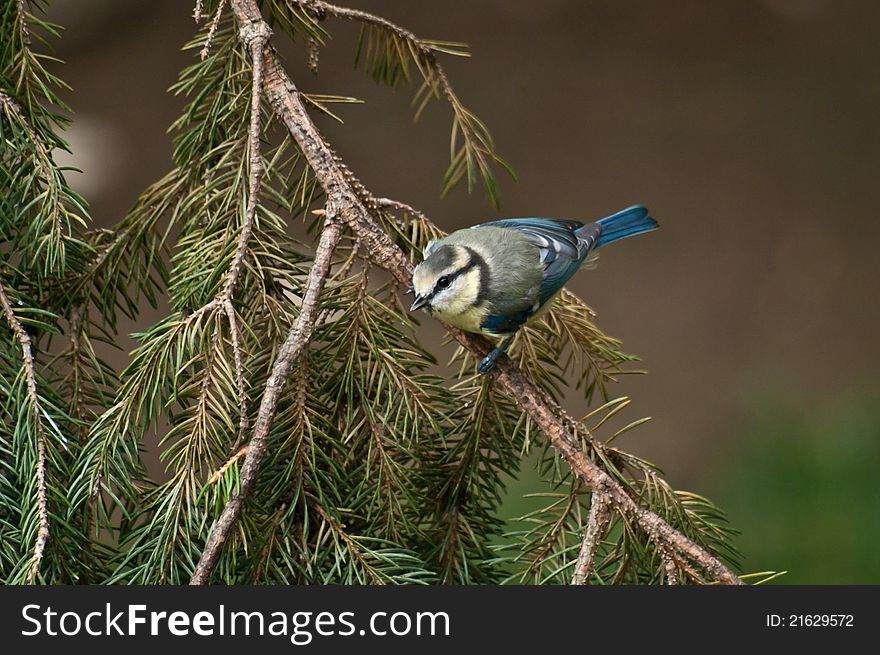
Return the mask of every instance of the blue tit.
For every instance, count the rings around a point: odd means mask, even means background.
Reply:
[[[552,300],[574,274],[598,249],[611,242],[655,229],[659,226],[643,206],[634,206],[585,226],[580,221],[538,218],[518,218],[493,221],[456,231],[441,239],[431,241],[424,250],[424,261],[414,269],[411,291],[416,294],[410,311],[423,308],[439,319],[468,332],[480,333],[501,341],[480,363],[478,369],[481,374],[489,373],[522,326],[539,317],[552,305]]]

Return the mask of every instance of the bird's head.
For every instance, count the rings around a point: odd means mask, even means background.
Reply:
[[[474,250],[465,246],[450,244],[444,244],[430,250],[424,261],[416,267],[413,274],[412,287],[415,297],[411,310],[424,308],[441,316],[458,314],[478,304],[485,280],[485,262]]]

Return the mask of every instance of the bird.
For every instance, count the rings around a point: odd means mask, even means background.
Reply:
[[[423,260],[413,271],[412,283],[407,291],[416,295],[409,311],[423,309],[436,318],[467,332],[483,334],[497,341],[498,345],[483,358],[478,366],[479,373],[485,375],[493,369],[498,358],[506,352],[518,330],[541,316],[551,307],[553,299],[583,264],[594,261],[599,249],[612,242],[659,228],[644,206],[634,205],[587,225],[577,220],[545,218],[513,218],[490,221],[455,231],[445,237],[430,241],[424,249]]]

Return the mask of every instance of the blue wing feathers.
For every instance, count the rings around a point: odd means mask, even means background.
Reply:
[[[579,221],[543,218],[516,218],[493,221],[477,225],[475,229],[486,226],[516,230],[538,248],[544,268],[544,275],[539,291],[539,306],[550,300],[568,281],[580,267],[591,251],[617,240],[658,228],[657,222],[649,216],[646,207],[635,205],[595,222],[585,225]],[[512,333],[522,326],[534,312],[534,307],[523,311],[505,315],[490,315],[483,321],[482,328],[496,334]]]
[[[516,230],[538,248],[544,268],[544,276],[537,295],[541,306],[561,289],[577,270],[593,246],[598,235],[598,230],[594,228],[595,236],[591,238],[584,230],[590,227],[578,221],[561,219],[537,218],[515,218],[489,222],[475,227],[490,226]],[[523,317],[517,316],[513,320],[518,328],[534,311],[529,310]]]
[[[500,335],[510,334],[517,331],[522,326],[534,312],[531,308],[529,309],[507,315],[490,315],[485,318],[480,326],[485,331]]]
[[[521,233],[542,250],[542,261],[547,261],[546,256],[550,255],[554,257],[558,254],[573,258],[579,257],[580,241],[576,233],[579,228],[584,227],[582,222],[570,220],[539,218],[515,218],[494,221],[475,226],[477,228],[487,226],[512,229]]]

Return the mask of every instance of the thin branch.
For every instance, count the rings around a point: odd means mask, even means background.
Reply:
[[[300,312],[284,343],[280,348],[264,392],[245,460],[240,472],[240,489],[227,503],[213,528],[189,584],[202,585],[207,583],[241,511],[244,502],[251,492],[268,446],[268,435],[277,410],[277,404],[291,370],[305,351],[314,331],[320,296],[330,269],[332,254],[341,236],[343,225],[335,219],[335,211],[328,205],[328,215],[316,251],[313,265],[308,276]]]
[[[319,57],[320,59],[319,42],[315,39],[310,37],[307,39],[308,57],[308,66],[313,75],[317,76],[319,72]]]
[[[467,176],[468,190],[472,187],[477,171],[482,175],[487,194],[497,209],[500,201],[496,185],[490,171],[490,161],[496,162],[513,175],[507,164],[496,154],[492,139],[484,125],[462,103],[455,92],[445,71],[436,56],[438,52],[455,56],[469,56],[469,52],[461,50],[462,44],[447,43],[423,39],[412,32],[382,17],[361,10],[338,6],[321,0],[287,0],[293,4],[298,5],[319,20],[327,16],[358,22],[367,28],[376,29],[402,41],[402,46],[395,44],[402,62],[405,49],[415,63],[423,79],[423,85],[412,102],[416,107],[416,118],[420,115],[431,97],[444,97],[452,109],[454,119],[450,149],[450,164],[444,179],[443,192],[444,196],[463,176]],[[403,71],[404,78],[409,79],[405,67]],[[464,144],[458,147],[459,136]]]
[[[330,516],[320,504],[312,503],[311,505],[321,517],[327,526],[340,538],[347,548],[350,554],[363,566],[365,571],[369,574],[374,583],[379,584],[383,584],[381,578],[375,575],[364,556],[362,551],[358,546],[345,531],[343,525],[341,525]]]
[[[319,20],[328,16],[357,22],[377,28],[393,35],[409,44],[425,63],[429,64],[439,75],[443,80],[444,87],[451,92],[451,86],[440,65],[435,59],[435,53],[440,52],[457,56],[470,56],[466,50],[454,49],[450,46],[467,47],[462,44],[445,43],[432,41],[421,38],[411,31],[398,25],[383,17],[362,10],[339,6],[320,0],[287,0],[291,3],[298,5],[313,14]]]
[[[701,576],[692,566],[679,555],[673,552],[672,551],[671,555],[678,573],[685,581],[690,580],[696,583],[701,582]]]
[[[6,108],[11,120],[14,119],[18,121],[27,135],[33,147],[36,158],[34,164],[39,171],[48,191],[47,195],[51,208],[50,222],[53,226],[56,238],[60,239],[63,234],[62,201],[59,197],[58,188],[58,180],[51,153],[28,120],[15,100],[4,91],[0,90],[0,105]]]
[[[605,493],[595,490],[591,496],[591,503],[582,543],[571,584],[576,585],[584,585],[589,583],[589,578],[597,551],[606,532],[610,521],[610,500]]]
[[[224,308],[229,324],[231,336],[239,399],[240,416],[239,435],[236,441],[235,449],[243,442],[248,428],[248,408],[240,342],[240,333],[232,300],[235,285],[242,268],[249,241],[252,234],[261,183],[264,172],[260,148],[261,122],[261,98],[263,59],[263,49],[271,33],[268,26],[245,33],[243,30],[240,36],[251,54],[253,72],[251,102],[251,121],[249,131],[249,193],[244,222],[235,254],[231,263],[224,292]],[[221,12],[225,4],[225,0],[221,0],[217,15]]]
[[[16,0],[17,11],[18,19],[20,23],[20,28],[22,35],[23,42],[27,45],[31,44],[30,34],[27,22],[27,14],[25,6],[25,0]]]
[[[259,198],[260,185],[264,172],[260,148],[261,122],[261,90],[263,74],[263,51],[272,31],[264,22],[241,29],[240,38],[245,45],[252,58],[252,72],[251,109],[249,133],[249,193],[245,216],[235,254],[231,263],[223,293],[225,297],[231,297],[243,264],[251,234]]]
[[[389,198],[375,198],[377,208],[384,210],[394,210],[401,211],[413,217],[423,221],[428,222],[427,216],[422,212],[405,203]],[[404,221],[392,215],[395,222],[401,229],[406,229],[406,225]]]
[[[663,562],[668,586],[669,585],[676,585],[679,583],[678,566],[672,553],[667,548],[660,551]]]
[[[275,512],[270,527],[267,531],[268,537],[260,555],[256,569],[253,578],[254,581],[258,581],[261,579],[262,571],[269,558],[270,552],[276,537],[277,528],[288,506],[288,501],[283,501]]]
[[[27,584],[32,584],[38,575],[46,544],[50,536],[46,478],[47,461],[45,439],[42,426],[42,409],[37,390],[35,367],[30,337],[16,316],[2,283],[0,283],[0,303],[4,314],[22,351],[22,364],[25,374],[28,394],[31,406],[34,424],[37,457],[35,474],[36,480],[38,527],[30,564],[26,578]]]
[[[316,17],[321,18],[329,15],[338,18],[360,22],[377,27],[385,31],[390,32],[402,39],[411,43],[425,56],[432,56],[434,51],[429,45],[421,40],[412,32],[384,18],[365,11],[335,5],[319,0],[289,0],[292,4],[296,4],[312,12]]]
[[[196,22],[200,22],[203,16],[204,8],[204,0],[197,0],[193,12],[193,17]]]
[[[240,330],[233,302],[235,285],[243,267],[253,229],[264,168],[261,155],[260,138],[262,130],[261,117],[261,92],[263,73],[263,49],[272,32],[266,24],[241,31],[240,37],[252,59],[252,75],[250,121],[248,134],[249,178],[248,201],[235,252],[230,263],[223,289],[206,307],[221,306],[229,324],[239,405],[239,434],[232,450],[238,450],[243,442],[248,429],[248,407],[242,355]],[[205,48],[209,46],[211,37],[227,0],[220,1]]]
[[[236,314],[231,298],[226,298],[222,304],[230,329],[237,390],[239,398],[239,434],[232,450],[239,448],[245,437],[248,427],[248,403],[240,339],[240,331]]]
[[[576,423],[566,412],[507,357],[501,357],[496,365],[495,381],[531,418],[578,476],[591,490],[605,492],[615,511],[635,520],[659,548],[667,547],[688,558],[717,581],[729,584],[743,584],[741,580],[720,560],[673,528],[656,514],[638,504],[620,484],[590,458],[568,428]],[[351,173],[342,167],[308,115],[298,90],[280,65],[271,46],[267,44],[264,52],[265,62],[264,91],[275,112],[283,121],[300,148],[341,220],[351,227],[375,263],[385,269],[402,284],[409,285],[413,268],[405,255],[375,221],[351,182]],[[242,29],[263,22],[256,0],[232,0],[232,7]],[[493,347],[485,338],[446,326],[454,338],[479,359]],[[203,582],[208,579],[201,561],[193,580]],[[217,547],[212,536],[208,546]],[[235,517],[240,510],[240,501],[235,510]],[[249,454],[245,467],[252,461]],[[214,562],[219,553],[212,553]]]
[[[73,377],[72,384],[72,404],[74,415],[81,423],[80,433],[84,432],[85,420],[85,410],[80,381],[79,370],[81,363],[81,355],[80,332],[82,326],[83,306],[77,303],[72,309],[68,320],[69,326],[70,356],[70,370]]]
[[[578,499],[576,494],[570,494],[567,499],[565,508],[560,513],[558,518],[553,522],[553,526],[544,539],[544,545],[536,554],[532,559],[532,562],[528,570],[529,574],[538,574],[545,562],[545,558],[564,535],[566,520],[573,511],[578,508]]]
[[[248,448],[246,447],[241,448],[218,469],[208,480],[206,484],[211,485],[219,481],[231,467],[247,454]]]
[[[209,53],[212,43],[220,22],[227,0],[221,0],[211,22],[204,46],[200,52],[200,59],[205,60]],[[199,22],[202,16],[202,0],[200,0],[194,11],[194,19]]]
[[[236,441],[235,448],[239,447],[248,429],[248,410],[240,341],[240,332],[232,300],[236,282],[239,277],[252,233],[259,197],[261,183],[264,172],[260,147],[261,125],[261,94],[263,70],[263,49],[272,32],[264,23],[247,31],[241,30],[240,37],[252,57],[252,72],[251,110],[249,133],[249,191],[244,220],[234,256],[230,264],[226,282],[222,295],[222,304],[229,323],[238,391],[240,416],[239,435]],[[225,0],[221,0],[212,27],[212,33],[225,4]]]

